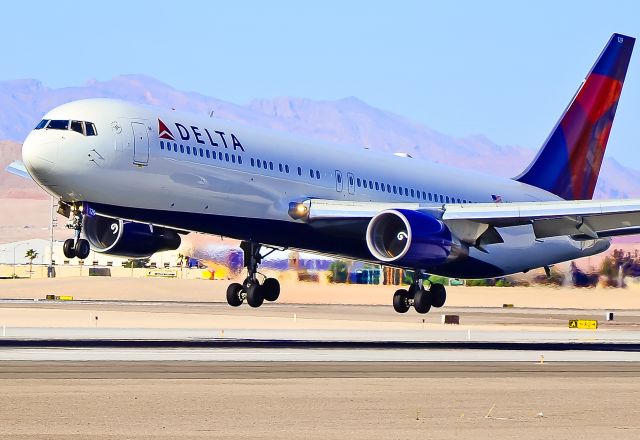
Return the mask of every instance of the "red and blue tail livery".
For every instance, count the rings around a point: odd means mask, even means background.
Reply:
[[[584,200],[592,198],[630,59],[635,39],[621,34],[614,34],[548,138],[535,159],[517,180],[546,190],[568,200]]]

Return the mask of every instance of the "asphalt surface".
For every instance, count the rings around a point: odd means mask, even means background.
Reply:
[[[117,362],[113,361],[91,362],[34,362],[6,361],[0,363],[0,379],[208,379],[259,379],[324,378],[445,378],[520,377],[608,377],[633,378],[640,377],[640,364],[631,362],[566,362],[544,363],[512,362],[439,362],[435,363],[413,362],[196,362]]]

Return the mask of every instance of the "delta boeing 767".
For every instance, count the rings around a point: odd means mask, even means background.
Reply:
[[[247,276],[244,282],[229,285],[226,299],[232,307],[247,302],[252,308],[277,299],[281,290],[277,279],[260,277],[257,268],[269,249],[297,249],[413,270],[416,275],[409,288],[395,291],[393,308],[402,314],[412,307],[421,314],[446,303],[445,287],[426,281],[426,273],[461,278],[499,277],[603,252],[610,246],[610,237],[640,233],[640,200],[591,200],[597,180],[635,39],[624,35],[614,34],[530,166],[520,175],[510,179],[362,149],[303,140],[218,119],[110,99],[89,99],[66,103],[48,112],[23,142],[23,163],[14,163],[8,170],[30,177],[59,201],[59,212],[68,217],[76,236],[64,242],[65,257],[85,259],[92,250],[128,257],[143,257],[180,246],[180,235],[192,231],[241,239]]]

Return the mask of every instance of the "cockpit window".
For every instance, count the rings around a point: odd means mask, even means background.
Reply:
[[[97,132],[94,124],[90,122],[86,122],[86,135],[89,136],[96,136],[97,134]]]
[[[97,134],[96,128],[94,124],[90,122],[71,120],[73,121],[65,120],[42,120],[36,127],[35,129],[41,129],[46,127],[46,129],[63,130],[71,130],[86,136],[96,136]]]
[[[76,121],[72,120],[71,122],[70,129],[81,134],[84,134],[83,126],[83,122],[79,121]]]
[[[66,130],[68,130],[69,126],[69,120],[51,120],[47,126],[47,129]]]
[[[43,120],[39,122],[39,124],[34,128],[37,130],[41,129],[45,127],[49,121],[50,120],[44,119]]]

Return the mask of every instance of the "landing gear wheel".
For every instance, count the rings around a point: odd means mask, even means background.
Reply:
[[[74,240],[72,239],[68,239],[64,241],[63,248],[63,253],[66,258],[72,259],[76,257],[75,249],[74,244]]]
[[[423,289],[419,289],[416,293],[414,297],[414,307],[416,311],[421,314],[425,314],[428,313],[431,307],[430,297],[430,293]]]
[[[393,299],[393,306],[394,310],[398,313],[405,313],[409,310],[410,306],[408,301],[409,297],[408,291],[404,289],[400,289],[395,292]]]
[[[280,284],[278,280],[274,278],[266,278],[262,286],[263,294],[265,300],[272,302],[277,300],[279,296],[280,292]]]
[[[258,284],[253,284],[247,288],[247,302],[251,307],[255,308],[259,307],[263,304],[264,300],[263,287]]]
[[[446,291],[445,287],[441,284],[436,283],[431,285],[429,293],[430,297],[430,301],[432,306],[438,308],[442,307],[446,301]]]
[[[78,239],[75,244],[74,250],[77,257],[82,260],[86,259],[89,256],[90,252],[90,247],[89,242],[85,239]]]
[[[237,307],[242,304],[243,300],[241,295],[244,289],[242,285],[238,283],[232,283],[227,289],[226,296],[227,302],[230,306]]]

